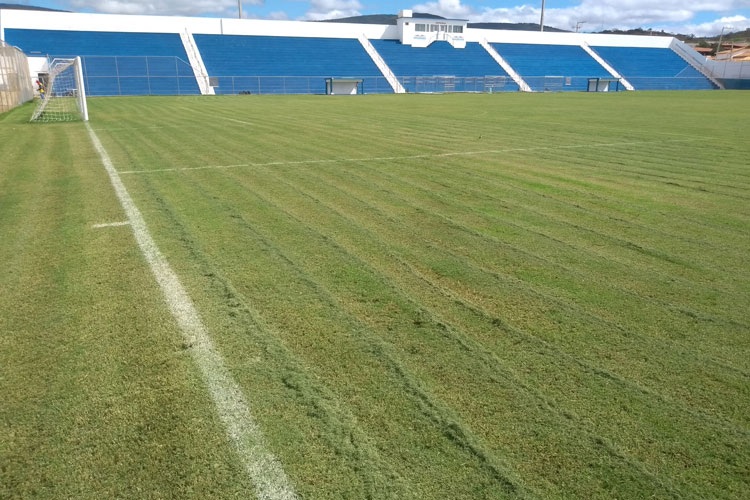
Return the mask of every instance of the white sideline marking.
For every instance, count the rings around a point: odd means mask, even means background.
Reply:
[[[294,161],[278,161],[262,163],[248,163],[228,165],[222,165],[191,167],[183,167],[143,170],[133,170],[119,171],[118,174],[132,174],[162,172],[183,171],[211,169],[227,169],[243,167],[259,167],[303,164],[387,161],[458,156],[465,156],[514,152],[522,152],[546,150],[572,149],[654,144],[661,144],[670,142],[692,142],[692,139],[674,139],[670,140],[606,143],[550,146],[544,146],[525,148],[514,148],[495,150],[469,151],[461,152],[428,153],[412,155],[331,159],[302,160]]]
[[[187,292],[154,241],[139,210],[128,193],[107,153],[89,123],[85,122],[91,140],[100,157],[131,226],[136,240],[156,280],[161,288],[171,313],[179,325],[183,338],[200,370],[227,434],[232,443],[256,489],[257,496],[262,499],[278,499],[289,500],[297,498],[291,483],[278,460],[267,448],[262,432],[255,422],[240,388],[227,369],[221,355],[215,348]]]
[[[94,224],[93,223],[92,228],[98,228],[113,227],[129,225],[131,223],[128,221],[123,221],[119,222],[107,223]]]

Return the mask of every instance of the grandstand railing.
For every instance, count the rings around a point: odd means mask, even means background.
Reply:
[[[86,87],[90,96],[143,95],[201,95],[191,64],[177,57],[151,56],[83,56],[82,60]],[[362,79],[362,93],[369,94],[393,93],[393,87],[384,76],[341,75],[323,75],[319,76],[211,76],[209,82],[217,94],[326,94],[326,79],[333,77]],[[519,91],[518,84],[509,76],[486,75],[473,77],[444,75],[427,76],[396,76],[399,83],[408,93],[485,92]],[[589,87],[590,76],[523,76],[524,81],[536,92],[586,91]],[[677,90],[693,88],[705,78],[701,77],[628,77],[636,90]],[[622,86],[616,85],[608,91],[626,90]]]
[[[707,87],[710,83],[704,76],[692,77],[636,77],[630,76],[626,78],[634,87],[636,91],[641,90],[692,90],[703,87]]]
[[[199,95],[200,90],[191,65],[179,57],[169,56],[81,56],[87,95],[94,96],[163,95]]]
[[[332,76],[220,76],[210,78],[210,82],[214,89],[216,94],[229,95],[241,95],[245,94],[268,95],[326,94],[326,80]],[[365,76],[347,75],[334,78],[349,78],[362,80],[361,88],[363,93],[393,93],[393,88],[384,76]]]
[[[325,80],[331,77],[315,76],[298,77],[292,76],[226,76],[224,77],[212,77],[211,82],[217,94],[325,94]],[[396,78],[406,91],[412,93],[475,92],[515,91],[519,88],[509,76],[454,77],[450,76],[402,76]],[[393,88],[384,76],[348,76],[345,78],[354,78],[361,79],[363,93],[370,94],[393,93]]]

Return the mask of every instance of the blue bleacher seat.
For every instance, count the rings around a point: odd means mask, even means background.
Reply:
[[[545,76],[552,76],[567,77],[562,83],[561,90],[582,91],[587,90],[589,78],[611,78],[610,74],[580,46],[571,45],[528,44],[492,43],[492,47],[522,76],[534,91],[545,91]]]
[[[369,78],[382,78],[382,74],[357,39],[222,35],[195,34],[194,37],[210,76],[219,77],[219,85],[216,89],[217,93],[237,93],[241,91],[256,93],[325,93],[325,77],[355,77],[364,79],[365,89]]]
[[[8,43],[18,46],[29,56],[68,57],[81,56],[87,91],[88,95],[145,95],[200,94],[199,89],[179,35],[175,33],[134,33],[17,29],[5,28],[5,35]]]
[[[671,49],[663,48],[619,47],[601,46],[591,47],[634,86],[636,90],[706,90],[715,88],[712,83]]]
[[[437,41],[424,48],[418,48],[403,44],[395,40],[370,40],[373,45],[383,58],[397,77],[415,77],[444,76],[466,77],[509,76],[479,43],[468,42],[463,50],[452,47],[447,41]],[[416,79],[410,78],[403,84],[410,93],[416,90]],[[504,90],[518,90],[518,86],[510,79]]]

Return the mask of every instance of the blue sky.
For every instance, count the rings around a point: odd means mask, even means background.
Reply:
[[[572,29],[581,21],[581,31],[597,31],[610,28],[646,28],[700,35],[718,34],[724,26],[730,27],[725,31],[739,31],[750,27],[750,0],[546,0],[545,24],[564,29]],[[396,13],[401,9],[410,9],[478,22],[538,22],[542,0],[415,0],[400,0],[245,0],[242,5],[245,17],[273,19],[326,19],[364,14]],[[0,2],[42,6],[82,12],[236,17],[238,0],[0,0]]]

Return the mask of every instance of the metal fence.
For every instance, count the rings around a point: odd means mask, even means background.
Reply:
[[[223,76],[225,77],[210,77],[210,83],[218,94],[322,94],[326,92],[325,82],[328,76]],[[459,77],[452,76],[404,76],[396,78],[407,91],[413,93],[475,92],[517,91],[518,87],[513,80],[506,76]],[[354,78],[362,80],[362,93],[371,94],[393,93],[393,89],[384,76],[347,76],[342,78]]]
[[[97,96],[142,95],[199,95],[200,91],[191,65],[179,57],[165,56],[84,56],[82,59],[84,78],[88,95]]]
[[[750,89],[750,62],[742,61],[743,62],[731,61],[717,61],[709,60],[708,63],[712,76],[720,80],[724,84],[727,89]]]
[[[200,95],[200,89],[191,65],[178,57],[134,56],[83,56],[82,61],[87,94],[93,96],[144,95]],[[392,87],[382,75],[322,75],[318,76],[213,76],[208,79],[216,94],[240,95],[245,94],[282,94],[326,94],[326,78],[342,78],[361,79],[361,93],[368,94],[394,93]],[[398,76],[397,79],[408,93],[436,93],[459,92],[486,93],[519,91],[519,85],[509,76],[493,75],[473,76],[434,75],[430,76]],[[535,92],[586,91],[590,89],[591,76],[523,76],[525,81]],[[678,77],[668,78],[641,77],[628,79],[637,90],[675,90],[713,88],[708,80],[702,77]],[[621,84],[607,86],[608,92],[625,90]]]
[[[706,77],[700,76],[695,77],[627,77],[627,79],[633,86],[637,90],[710,90],[716,88]]]
[[[33,86],[29,72],[29,68],[26,56],[19,50],[0,40],[0,113],[10,110],[32,99],[34,95]]]
[[[515,91],[520,90],[518,86],[509,76],[490,76],[467,77],[445,76],[414,76],[396,77],[407,92],[418,93],[466,92],[488,92]]]

